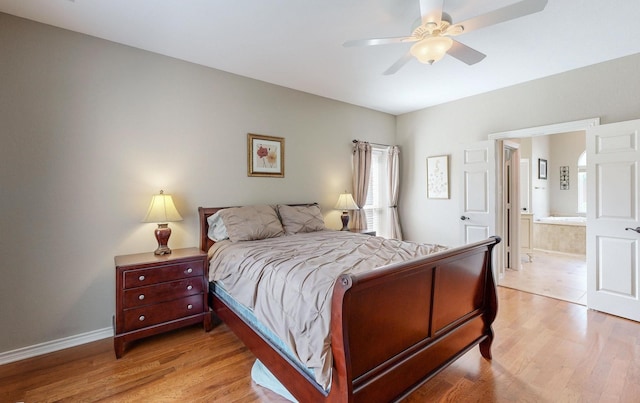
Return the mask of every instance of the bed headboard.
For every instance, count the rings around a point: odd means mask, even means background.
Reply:
[[[207,252],[214,243],[215,242],[208,237],[208,223],[207,218],[215,213],[220,210],[227,208],[231,208],[232,206],[227,207],[198,207],[200,229],[199,240],[199,246],[202,251]],[[318,203],[299,203],[295,204],[286,204],[292,206],[305,206],[318,205]]]

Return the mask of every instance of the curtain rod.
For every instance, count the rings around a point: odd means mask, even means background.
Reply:
[[[384,144],[378,143],[368,142],[369,144],[381,146],[387,147],[391,147],[391,145]],[[353,142],[351,143],[356,143],[360,141],[355,139],[351,141]]]

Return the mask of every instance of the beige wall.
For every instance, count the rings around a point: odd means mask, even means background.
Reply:
[[[331,210],[340,192],[351,187],[350,144],[354,137],[387,144],[395,138],[394,116],[283,88],[37,23],[0,14],[0,183],[2,280],[0,284],[0,353],[109,327],[114,310],[114,255],[155,250],[154,224],[140,224],[152,195],[162,189],[172,194],[185,221],[172,224],[171,248],[197,246],[197,207],[276,202],[320,202],[329,227],[340,228],[339,212]],[[285,178],[249,178],[246,173],[246,137],[248,132],[285,137],[286,141]]]
[[[403,150],[400,204],[400,213],[406,237],[415,241],[438,242],[453,245],[460,243],[461,184],[458,163],[463,144],[487,139],[488,134],[597,117],[601,118],[603,124],[640,118],[640,54],[627,57],[476,96],[403,115],[397,117],[397,142]],[[426,199],[425,168],[426,156],[451,154],[451,198],[447,200]],[[537,159],[531,167],[537,169]]]
[[[550,146],[550,136],[539,136],[531,139],[531,163],[532,169],[531,182],[532,188],[531,193],[532,203],[530,212],[534,214],[534,220],[543,217],[548,217],[550,214],[550,198],[551,190],[549,184],[551,147]],[[543,159],[547,160],[547,179],[539,179],[539,159]]]
[[[527,159],[530,170],[530,185],[529,194],[535,197],[537,203],[530,203],[530,212],[534,213],[537,218],[552,215],[575,216],[577,212],[578,197],[577,184],[578,171],[577,166],[577,159],[586,148],[586,134],[583,130],[578,132],[560,133],[545,136],[531,137],[513,140],[520,144],[520,154],[522,159]],[[560,166],[569,166],[570,177],[569,184],[569,189],[560,190]],[[548,163],[548,180],[538,180],[538,158],[546,158]],[[534,156],[534,150],[539,154]]]
[[[583,130],[578,132],[564,133],[550,136],[549,184],[550,192],[550,211],[551,215],[562,216],[573,216],[578,215],[577,211],[578,207],[578,171],[577,162],[579,157],[586,149],[586,134]],[[569,166],[569,189],[560,190],[560,166]]]

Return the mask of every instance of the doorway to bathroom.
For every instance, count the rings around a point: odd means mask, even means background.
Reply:
[[[509,212],[510,204],[507,197],[502,209],[504,227],[509,227],[503,233],[507,234],[511,231],[517,231],[517,244],[512,244],[505,253],[506,269],[498,285],[586,305],[587,280],[586,263],[586,164],[584,156],[586,145],[586,133],[584,129],[577,130],[548,132],[543,134],[507,136],[508,140],[503,142],[503,170],[505,182],[502,189],[505,194],[512,188],[519,193],[519,211]],[[518,262],[510,261],[514,248],[518,248]],[[518,152],[513,152],[515,142]],[[509,160],[513,155],[517,160]]]

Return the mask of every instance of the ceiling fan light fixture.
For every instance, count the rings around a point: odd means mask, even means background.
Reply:
[[[410,53],[422,63],[427,64],[431,64],[442,59],[447,52],[453,45],[453,41],[451,38],[444,36],[430,36],[414,44],[410,49]]]

